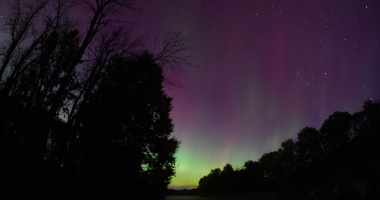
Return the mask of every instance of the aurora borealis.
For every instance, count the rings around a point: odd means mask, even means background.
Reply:
[[[281,142],[289,138],[296,138],[297,133],[306,126],[314,127],[319,129],[325,119],[336,110],[353,113],[360,110],[366,99],[380,99],[380,2],[376,1],[263,1],[207,1],[203,0],[193,1],[186,0],[166,1],[148,1],[144,6],[142,17],[137,19],[136,31],[153,36],[163,34],[167,31],[184,31],[193,41],[195,62],[200,68],[184,67],[182,74],[174,75],[177,81],[184,84],[184,88],[172,88],[166,90],[174,99],[174,107],[172,114],[175,125],[174,135],[182,141],[177,157],[177,174],[170,185],[174,188],[193,187],[197,185],[200,178],[209,173],[211,169],[220,168],[229,163],[234,167],[241,167],[246,160],[257,160],[264,153],[279,149]]]
[[[174,135],[182,141],[177,156],[177,173],[170,186],[174,188],[189,188],[197,186],[199,179],[215,168],[221,168],[228,163],[235,167],[240,167],[248,160],[257,160],[264,153],[278,149],[281,142],[289,138],[294,138],[301,129],[307,126],[319,129],[325,119],[336,110],[353,113],[360,110],[366,99],[380,100],[380,2],[375,0],[349,1],[288,0],[284,1],[263,0],[153,0],[151,1],[136,1],[137,11],[127,13],[124,20],[133,22],[136,35],[145,35],[149,38],[160,36],[168,32],[182,31],[194,41],[192,53],[196,59],[194,63],[197,67],[183,67],[181,74],[170,74],[177,82],[183,84],[183,88],[167,88],[168,94],[174,98],[172,116],[175,126]],[[5,0],[0,1],[0,20],[5,17]]]

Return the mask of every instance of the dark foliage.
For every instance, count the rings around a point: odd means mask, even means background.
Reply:
[[[175,172],[175,154],[179,146],[179,141],[171,135],[174,126],[170,114],[173,100],[164,93],[164,85],[172,82],[163,76],[164,68],[179,70],[180,65],[191,63],[190,57],[184,52],[188,50],[188,39],[179,33],[165,35],[162,45],[150,51],[140,51],[144,45],[140,39],[131,39],[128,29],[112,27],[122,9],[129,9],[132,4],[128,1],[112,0],[103,1],[71,0],[57,0],[51,6],[47,0],[27,1],[16,1],[12,7],[9,19],[3,28],[9,34],[0,45],[0,177],[1,199],[45,198],[54,199],[86,199],[91,198],[104,199],[113,197],[130,198],[163,199],[167,186]],[[69,14],[77,5],[88,9],[89,18],[86,31],[82,33],[76,29]]]
[[[364,103],[363,110],[352,115],[346,112],[335,112],[324,122],[320,130],[314,128],[306,127],[299,132],[296,143],[291,139],[285,140],[277,151],[266,153],[257,161],[246,161],[242,169],[234,170],[228,163],[222,171],[218,168],[213,170],[206,176],[200,179],[198,191],[202,196],[226,196],[259,193],[269,194],[274,199],[379,199],[380,193],[380,102],[375,103],[369,100]]]

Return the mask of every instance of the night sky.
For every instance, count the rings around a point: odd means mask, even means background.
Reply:
[[[281,142],[289,138],[296,139],[297,133],[306,126],[320,128],[324,120],[335,111],[345,111],[353,113],[361,110],[365,100],[371,99],[376,100],[380,99],[380,1],[376,0],[341,1],[295,0],[242,0],[151,0],[135,4],[141,11],[127,13],[124,20],[135,22],[135,35],[146,35],[150,38],[161,36],[167,32],[183,31],[193,41],[194,45],[192,53],[196,59],[194,63],[197,67],[182,67],[182,74],[172,74],[177,82],[185,86],[181,88],[168,88],[167,93],[174,98],[172,116],[175,126],[174,135],[182,142],[177,155],[177,173],[170,186],[174,188],[192,187],[197,186],[200,178],[209,173],[211,169],[220,168],[229,163],[235,168],[242,167],[245,161],[259,159],[262,154],[279,149]],[[4,18],[4,2],[1,0],[0,15]]]

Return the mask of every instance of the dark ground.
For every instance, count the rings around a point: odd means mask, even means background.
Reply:
[[[253,200],[251,199],[259,200],[274,199],[267,196],[250,195],[247,195],[245,196],[224,197],[208,197],[190,196],[168,196],[167,195],[166,200]]]

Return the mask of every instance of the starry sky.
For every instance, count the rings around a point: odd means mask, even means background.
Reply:
[[[137,20],[136,30],[152,35],[179,30],[188,35],[194,43],[193,53],[200,68],[184,67],[182,74],[176,76],[177,81],[184,84],[184,88],[171,88],[166,91],[174,98],[172,115],[175,125],[174,135],[180,139],[182,143],[177,155],[177,175],[172,179],[171,187],[176,188],[196,186],[200,178],[209,173],[212,168],[221,168],[228,163],[237,168],[242,166],[246,160],[258,160],[263,153],[278,150],[281,142],[289,138],[296,138],[297,133],[306,126],[320,128],[324,120],[335,111],[347,111],[351,113],[360,111],[365,100],[370,99],[380,99],[380,1],[341,1],[294,0],[284,1],[262,0],[222,0],[174,0],[170,1],[156,0],[144,4],[144,11]]]
[[[211,169],[220,168],[229,163],[236,168],[243,166],[245,161],[259,159],[262,154],[279,149],[281,142],[289,138],[295,139],[298,132],[307,126],[319,129],[325,119],[335,111],[346,111],[352,113],[360,111],[366,99],[380,100],[380,0],[333,0],[189,0],[144,0],[136,3],[140,11],[126,12],[124,20],[133,22],[136,35],[145,35],[151,38],[161,36],[167,32],[183,31],[193,42],[193,56],[197,59],[193,62],[200,67],[183,67],[181,74],[173,74],[173,79],[184,86],[180,88],[166,88],[167,93],[174,98],[172,116],[175,126],[174,135],[182,142],[177,155],[177,171],[169,187],[176,188],[187,188],[196,187],[200,178],[209,173]],[[0,17],[4,17],[3,1],[0,2]]]

